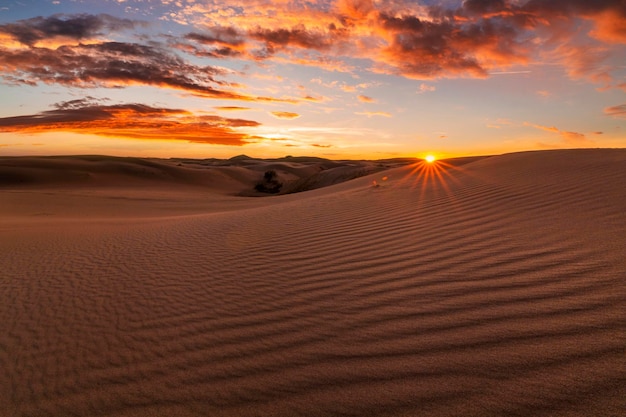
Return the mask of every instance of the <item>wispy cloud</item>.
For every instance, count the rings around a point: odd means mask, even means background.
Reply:
[[[622,118],[626,119],[626,104],[621,104],[623,105],[618,105],[605,108],[604,111],[605,114],[616,118]]]
[[[378,116],[387,117],[392,117],[392,115],[390,113],[382,111],[368,111],[364,112],[355,112],[355,114],[370,117]]]
[[[532,127],[541,130],[559,135],[564,143],[568,146],[589,146],[594,145],[594,141],[587,138],[585,134],[577,132],[571,131],[565,131],[561,130],[554,126],[546,126],[525,122],[524,125]]]
[[[269,112],[275,117],[281,119],[290,119],[299,118],[300,114],[292,112],[282,111],[271,111],[273,112]]]
[[[421,83],[417,92],[419,93],[417,94],[424,94],[422,93],[432,92],[436,91],[436,87],[432,85],[424,83]]]
[[[25,134],[56,132],[60,131],[122,138],[160,140],[175,140],[202,143],[230,145],[243,145],[255,137],[237,130],[237,128],[259,126],[259,122],[248,120],[227,118],[211,115],[197,115],[185,110],[153,107],[140,104],[103,105],[85,100],[74,100],[57,104],[55,109],[29,115],[0,118],[0,132],[11,132]]]
[[[46,17],[37,17],[16,22],[0,25],[0,33],[10,36],[23,45],[34,46],[39,42],[57,38],[79,41],[95,38],[112,31],[128,30],[140,26],[145,26],[144,22],[122,19],[105,14],[97,15],[82,14],[69,16],[57,15]]]
[[[220,111],[239,111],[250,110],[252,109],[248,107],[236,106],[217,106],[213,108]]]
[[[357,97],[359,101],[366,103],[374,103],[377,101],[371,97],[363,95],[358,95]]]

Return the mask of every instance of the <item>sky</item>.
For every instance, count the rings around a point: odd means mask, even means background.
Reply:
[[[302,155],[341,159],[379,159],[395,157],[423,157],[431,152],[440,157],[493,154],[540,149],[626,147],[626,0],[272,0],[223,1],[211,0],[1,0],[0,5],[0,155],[48,155],[93,154],[152,157],[227,158],[242,154],[263,158]]]

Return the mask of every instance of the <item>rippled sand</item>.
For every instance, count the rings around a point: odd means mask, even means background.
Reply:
[[[224,192],[224,188],[171,187],[82,189],[56,186],[0,189],[0,416],[622,416],[626,414],[626,150],[575,150],[520,153],[484,158],[459,166],[414,164],[303,193],[264,198],[237,197]]]

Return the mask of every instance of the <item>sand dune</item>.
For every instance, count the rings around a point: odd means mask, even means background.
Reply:
[[[284,187],[278,194],[285,194],[319,188],[398,166],[414,163],[415,159],[397,159],[374,161],[333,161],[321,158],[303,157],[288,157],[276,159],[254,159],[243,155],[228,160],[210,159],[149,159],[92,155],[79,156],[31,157],[0,157],[0,189],[53,187],[67,189],[84,188],[134,188],[139,190],[148,188],[161,188],[198,187],[230,195],[263,196],[254,190],[254,185],[262,179],[265,172],[273,170]]]
[[[199,168],[174,166],[174,172],[193,170],[174,191],[166,174],[141,196],[115,184],[95,190],[44,185],[0,189],[0,370],[0,416],[623,416],[626,411],[626,216],[626,150],[561,150],[510,154],[447,164],[401,166],[311,191],[268,198],[245,198],[226,191],[227,186],[199,187],[193,182]],[[149,164],[150,172],[165,173],[167,169]]]

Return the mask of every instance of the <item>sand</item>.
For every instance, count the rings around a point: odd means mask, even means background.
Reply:
[[[471,159],[458,164],[363,165],[375,172],[345,182],[345,161],[335,178],[311,181],[323,187],[304,192],[258,198],[242,196],[271,162],[248,161],[256,175],[236,160],[216,171],[192,165],[196,162],[99,159],[97,171],[83,158],[62,158],[56,161],[61,170],[31,159],[16,168],[15,159],[0,159],[0,307],[0,416],[624,416],[626,410],[626,150],[601,149],[530,152]],[[300,181],[316,174],[312,161],[281,161],[281,177]]]

